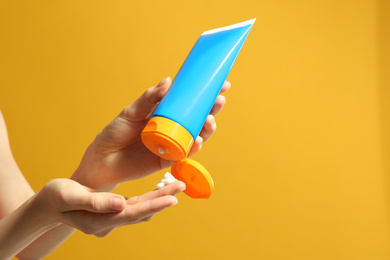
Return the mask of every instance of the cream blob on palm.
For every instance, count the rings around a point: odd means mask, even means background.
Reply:
[[[161,188],[175,181],[176,179],[173,175],[168,172],[167,171],[164,175],[163,179],[161,179],[161,182],[157,184],[157,189]]]

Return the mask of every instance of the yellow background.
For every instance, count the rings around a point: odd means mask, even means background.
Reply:
[[[180,193],[178,205],[159,214],[150,222],[118,229],[103,240],[77,232],[47,259],[300,259],[365,259],[370,260],[389,259],[390,139],[389,19],[390,15],[390,1],[382,0],[262,1],[223,1],[201,0],[188,2],[175,0],[167,1],[9,1],[1,0],[0,5],[0,107],[7,121],[12,148],[18,164],[35,190],[39,190],[50,179],[70,176],[77,166],[85,149],[101,129],[147,88],[156,84],[167,75],[174,77],[192,46],[203,31],[243,21],[256,17],[256,22],[229,77],[233,87],[227,94],[227,105],[217,119],[218,131],[194,158],[208,168],[215,180],[215,192],[210,200],[193,200]],[[143,179],[122,185],[115,191],[129,197],[152,190],[162,176],[161,172]]]

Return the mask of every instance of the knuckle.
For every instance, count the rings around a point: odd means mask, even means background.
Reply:
[[[95,234],[93,235],[99,238],[102,238],[108,235],[104,233],[96,233],[98,234]]]
[[[80,230],[82,231],[82,232],[88,235],[92,235],[94,232],[91,228],[87,227],[84,228]]]
[[[88,223],[84,225],[82,229],[80,229],[82,232],[88,235],[95,235],[101,230],[98,227],[97,228],[93,222],[92,223]]]
[[[143,94],[144,97],[146,97],[150,96],[153,91],[151,90],[154,88],[149,88],[145,90]]]
[[[132,116],[133,116],[135,112],[134,113],[134,108],[132,104],[123,109],[118,118],[120,120],[129,121]]]
[[[166,91],[164,88],[154,87],[148,89],[144,92],[143,97],[151,104],[155,104],[162,99],[163,96],[165,95]]]
[[[86,228],[88,229],[83,230],[84,233],[88,235],[96,235],[97,231],[95,229],[91,228]]]
[[[107,230],[109,231],[102,231],[95,234],[93,234],[97,237],[101,238],[105,237],[112,232],[110,231],[112,230]]]
[[[143,94],[144,99],[151,104],[154,104],[155,103],[154,92],[153,88],[150,88],[146,90],[145,91]]]
[[[90,222],[86,222],[88,223],[82,223],[82,225],[78,225],[78,227],[77,228],[82,232],[88,235],[91,235],[97,232],[94,231],[96,231],[93,227]]]
[[[99,198],[97,196],[93,196],[89,198],[87,202],[89,207],[94,211],[98,212],[101,211],[101,204]]]
[[[222,95],[220,95],[216,98],[219,100],[217,101],[221,103],[219,104],[218,105],[224,106],[223,105],[226,101],[226,97]]]
[[[132,210],[129,210],[125,211],[125,217],[124,215],[125,219],[126,219],[130,222],[132,222],[135,218],[136,220],[136,213]]]
[[[132,197],[129,199],[127,201],[128,204],[136,204],[140,202],[141,197],[139,196],[135,196],[133,197]]]

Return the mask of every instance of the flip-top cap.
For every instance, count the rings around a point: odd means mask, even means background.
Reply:
[[[172,175],[177,179],[184,182],[186,185],[186,190],[183,192],[192,198],[201,198],[205,199],[210,197],[213,192],[214,188],[214,184],[212,178],[207,169],[197,162],[193,160],[189,159],[184,159],[176,162],[172,165],[171,170]]]
[[[182,126],[174,121],[164,117],[156,117],[151,118],[145,127],[141,134],[141,138],[145,146],[151,151],[157,155],[165,159],[174,161],[178,161],[183,159],[187,157],[190,150],[194,142],[192,135]]]
[[[141,138],[145,146],[151,151],[160,157],[169,160],[176,161],[171,168],[172,175],[177,179],[184,182],[186,185],[186,190],[183,192],[192,198],[209,198],[214,189],[214,183],[207,169],[197,162],[186,158],[194,142],[192,135],[182,126],[174,121],[164,117],[152,117],[147,124],[141,134]]]

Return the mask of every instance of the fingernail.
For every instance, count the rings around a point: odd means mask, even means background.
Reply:
[[[124,206],[124,200],[123,200],[119,198],[111,198],[109,201],[109,205],[110,209],[115,210],[123,210]]]
[[[199,147],[199,151],[202,147],[203,143],[203,138],[199,136],[196,138],[198,139],[200,143]]]
[[[212,114],[211,116],[212,120],[211,118],[212,122],[213,125],[216,124],[216,121],[214,116]]]
[[[166,78],[161,81],[158,85],[158,86],[162,86],[169,78],[170,80],[170,76]]]
[[[178,201],[176,197],[173,197],[172,200],[172,205],[171,203],[172,206],[178,204]]]
[[[180,181],[180,190],[182,191],[186,190],[186,184],[184,182]]]

